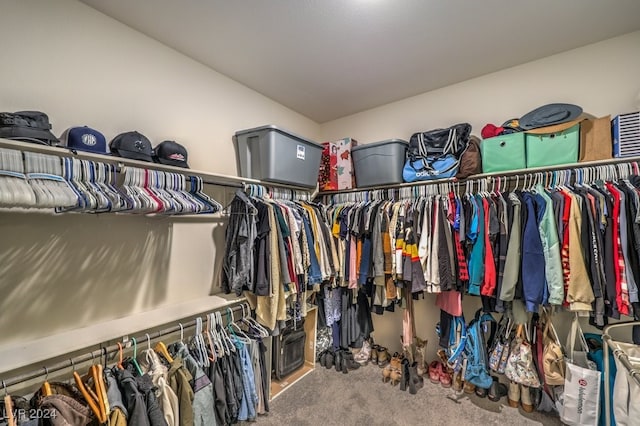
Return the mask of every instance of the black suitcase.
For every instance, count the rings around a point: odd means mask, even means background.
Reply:
[[[281,380],[285,377],[301,367],[304,363],[304,353],[306,338],[306,333],[303,327],[303,321],[299,321],[294,326],[293,322],[277,336],[274,337],[273,358],[273,367],[274,375],[277,380]]]

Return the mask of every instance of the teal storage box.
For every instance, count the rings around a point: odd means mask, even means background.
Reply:
[[[525,142],[527,167],[529,168],[560,165],[574,163],[578,162],[580,135],[580,125],[579,123],[563,130],[560,125],[552,126],[554,131],[550,132],[544,132],[544,128],[527,132]]]
[[[498,136],[488,139],[484,139],[481,143],[482,169],[483,173],[489,173],[522,169],[526,168],[525,151],[525,136],[523,132],[515,133]]]

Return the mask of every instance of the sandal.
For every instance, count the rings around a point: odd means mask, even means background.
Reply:
[[[440,377],[439,377],[441,385],[445,388],[450,388],[452,385],[452,375],[448,370],[446,367],[442,367],[440,373]]]
[[[440,375],[442,371],[442,364],[438,361],[434,361],[430,363],[429,368],[429,378],[432,383],[436,384],[440,383]]]
[[[464,393],[468,394],[472,394],[475,392],[476,386],[473,384],[467,381],[468,382],[464,382],[464,386],[463,389]]]
[[[484,388],[476,387],[475,389],[475,393],[478,397],[483,398],[484,398],[487,396],[488,390]]]

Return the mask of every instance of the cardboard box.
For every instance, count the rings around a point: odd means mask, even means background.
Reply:
[[[355,187],[355,177],[351,153],[351,149],[357,145],[357,141],[351,138],[345,138],[336,141],[323,143],[323,155],[320,168],[319,181],[320,189],[325,191],[351,189]]]
[[[322,143],[323,147],[322,157],[320,166],[319,177],[319,190],[324,191],[338,190],[337,169],[337,156],[332,153],[330,141]]]
[[[591,119],[589,118],[582,120],[580,124],[580,148],[578,162],[612,159],[613,147],[611,131],[611,119],[609,115],[604,117]]]

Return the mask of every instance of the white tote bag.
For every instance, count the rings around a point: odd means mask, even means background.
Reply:
[[[632,426],[637,425],[640,420],[640,387],[632,377],[627,369],[621,362],[617,356],[614,356],[617,369],[613,390],[613,399],[615,422],[617,426]],[[610,341],[611,350],[615,352],[619,350],[625,353],[629,361],[635,369],[640,369],[640,346],[628,343],[614,341]]]
[[[598,424],[600,404],[600,372],[596,370],[595,363],[587,360],[588,347],[576,316],[573,321],[567,344],[566,374],[562,404],[559,410],[561,420],[568,425],[582,425],[586,426]],[[576,338],[580,339],[582,351],[574,351]]]

